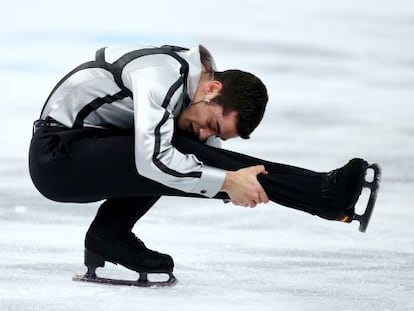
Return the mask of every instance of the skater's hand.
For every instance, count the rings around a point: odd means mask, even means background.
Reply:
[[[257,179],[257,174],[268,174],[263,165],[258,165],[241,169],[237,171],[230,171],[226,172],[226,177],[221,190],[226,192],[229,196],[230,199],[233,204],[239,205],[247,207],[254,207],[260,203],[268,203],[269,200],[266,193],[261,185]]]

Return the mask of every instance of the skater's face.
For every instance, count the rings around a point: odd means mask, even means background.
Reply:
[[[180,114],[178,122],[180,129],[194,133],[202,142],[212,136],[217,136],[224,140],[238,136],[237,129],[237,111],[231,111],[224,115],[222,106],[218,105],[212,101],[208,103],[200,102],[192,105]]]

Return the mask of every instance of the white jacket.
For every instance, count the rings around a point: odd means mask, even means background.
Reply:
[[[119,46],[100,49],[94,55],[63,78],[51,93],[41,113],[41,119],[52,118],[70,128],[91,127],[135,129],[135,154],[137,170],[141,175],[170,187],[186,192],[212,197],[220,190],[225,178],[225,171],[204,165],[194,155],[181,153],[171,145],[174,129],[174,120],[191,102],[195,94],[201,73],[200,51],[198,46],[189,50],[171,46],[155,47],[131,47]],[[217,138],[210,138],[207,144],[220,146]]]

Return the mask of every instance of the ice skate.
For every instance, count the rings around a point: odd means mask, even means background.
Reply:
[[[332,171],[327,174],[322,184],[322,191],[324,199],[327,201],[330,208],[322,212],[320,216],[327,219],[336,220],[349,223],[355,220],[360,222],[359,231],[365,232],[368,226],[375,204],[381,178],[381,170],[379,164],[369,164],[365,161],[361,159],[352,159],[343,167]],[[370,195],[364,213],[360,215],[355,212],[355,206],[364,187],[370,189]],[[373,177],[371,181],[366,180],[366,175],[368,170],[373,170]]]
[[[84,262],[87,268],[87,273],[73,276],[73,281],[82,281],[107,284],[146,287],[154,287],[171,286],[177,283],[177,280],[173,274],[174,261],[169,255],[164,254],[148,249],[145,244],[131,233],[112,244],[104,243],[99,237],[88,233],[85,243],[85,253]],[[96,272],[97,267],[104,267],[106,261],[121,265],[139,273],[139,278],[136,280],[123,280],[98,277]],[[152,281],[148,279],[148,274],[165,274],[169,278],[165,281]]]
[[[351,218],[347,216],[341,220],[345,222],[359,221],[360,225],[359,226],[359,232],[365,232],[368,226],[375,205],[380,183],[381,177],[381,170],[379,164],[372,164],[368,166],[368,169],[372,169],[374,172],[373,181],[368,181],[364,179],[363,187],[370,189],[370,195],[368,201],[367,206],[363,214],[361,215],[354,212]]]

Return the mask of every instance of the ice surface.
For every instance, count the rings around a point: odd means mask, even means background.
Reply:
[[[163,1],[117,1],[109,4],[93,1],[10,1],[2,6],[0,64],[1,95],[0,134],[0,310],[339,310],[414,310],[414,195],[414,2],[407,0],[328,1],[324,0],[298,1],[222,1],[198,2],[186,0],[167,4]],[[210,48],[220,68],[240,68],[257,73],[267,84],[271,99],[265,120],[248,143],[237,140],[226,143],[226,147],[276,161],[324,171],[343,165],[350,158],[356,155],[383,166],[383,180],[376,209],[366,235],[359,233],[356,224],[349,225],[325,221],[272,203],[250,210],[207,200],[164,198],[133,229],[150,247],[172,254],[176,263],[175,274],[180,280],[175,288],[144,289],[76,283],[71,281],[72,274],[83,272],[83,236],[99,204],[57,204],[42,198],[32,186],[27,169],[27,150],[31,134],[31,125],[53,85],[83,57],[102,45],[134,42],[154,44],[178,44],[190,46],[200,42]],[[100,273],[104,276],[135,278],[135,274],[110,264]]]

